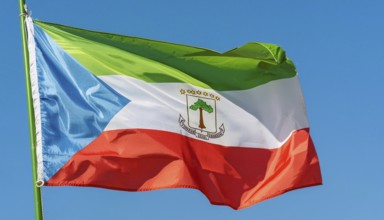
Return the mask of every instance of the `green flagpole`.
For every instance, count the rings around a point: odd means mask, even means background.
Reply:
[[[32,95],[31,84],[29,74],[30,70],[29,63],[29,59],[27,43],[27,35],[25,22],[25,18],[27,13],[26,9],[25,0],[19,0],[20,14],[20,19],[22,39],[23,54],[24,62],[24,66],[26,82],[27,101],[28,109],[29,126],[30,136],[30,140],[32,163],[33,185],[34,195],[35,217],[36,220],[43,220],[42,200],[41,193],[41,188],[37,186],[37,169],[36,146],[36,136],[35,127],[34,112],[32,100]]]

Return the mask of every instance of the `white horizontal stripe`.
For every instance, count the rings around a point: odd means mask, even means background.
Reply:
[[[307,119],[305,106],[302,94],[298,76],[286,79],[272,81],[268,83],[249,90],[239,91],[226,91],[221,94],[232,102],[248,112],[259,120],[280,142],[284,142],[293,130],[295,130],[309,127]]]
[[[181,93],[182,88],[186,93],[188,90],[199,91],[204,99],[204,92],[216,95],[221,99],[214,105],[214,101],[208,102],[216,109],[217,127],[218,132],[220,125],[224,124],[225,132],[223,136],[218,138],[211,138],[206,142],[228,146],[237,146],[261,148],[278,148],[290,135],[292,131],[308,127],[305,110],[297,77],[274,81],[249,90],[217,92],[192,86],[184,83],[148,83],[126,76],[113,75],[99,77],[118,92],[131,100],[109,123],[105,130],[128,129],[151,129],[168,131],[178,133],[194,138],[200,139],[186,131],[179,125],[179,115],[186,119],[188,124],[188,113],[191,120],[197,118],[198,111],[188,111],[186,95]],[[203,113],[205,120],[208,125],[214,115],[215,111],[211,113]],[[191,121],[191,127],[197,127],[197,123],[193,126]]]

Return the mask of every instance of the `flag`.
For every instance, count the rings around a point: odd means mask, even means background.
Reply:
[[[294,189],[322,184],[318,158],[311,138],[302,95],[296,70],[292,62],[281,48],[272,44],[254,42],[223,53],[201,48],[134,37],[92,31],[56,24],[33,20],[28,16],[27,21],[31,84],[35,117],[37,170],[39,182],[46,186],[87,186],[129,191],[144,191],[171,188],[193,188],[201,191],[212,204],[227,205],[235,209],[243,208]]]

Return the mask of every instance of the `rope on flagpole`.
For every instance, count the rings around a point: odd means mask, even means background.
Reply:
[[[26,4],[24,4],[23,9],[24,7],[24,11],[19,14],[19,16],[31,16],[32,15],[32,11],[30,12],[29,13],[28,8]]]

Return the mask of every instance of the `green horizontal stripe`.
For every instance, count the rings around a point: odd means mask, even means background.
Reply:
[[[105,75],[114,75],[121,74],[137,78],[147,82],[183,82],[204,88],[209,88],[217,90],[240,90],[249,89],[271,81],[296,76],[296,71],[294,65],[285,55],[284,51],[277,45],[261,43],[249,43],[243,46],[224,53],[219,53],[211,50],[189,46],[133,37],[90,31],[82,29],[39,21],[34,22],[40,27],[64,49],[90,71],[98,76]]]

